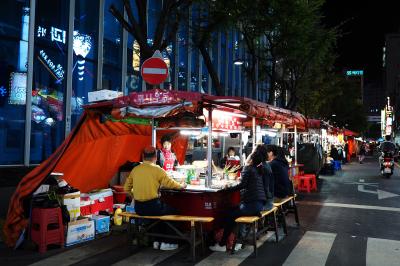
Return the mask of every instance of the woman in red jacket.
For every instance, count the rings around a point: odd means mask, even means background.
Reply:
[[[161,139],[162,148],[157,153],[157,165],[158,165],[166,171],[170,171],[174,170],[175,167],[179,165],[176,156],[171,150],[171,145],[172,147],[171,141],[171,137],[168,135],[164,135]]]

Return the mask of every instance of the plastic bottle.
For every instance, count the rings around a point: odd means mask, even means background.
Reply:
[[[113,219],[114,223],[114,225],[120,226],[121,224],[122,226],[122,216],[118,215],[122,213],[122,212],[121,208],[117,208],[114,213]]]

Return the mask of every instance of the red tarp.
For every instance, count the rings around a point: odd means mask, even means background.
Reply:
[[[3,229],[5,233],[7,245],[14,246],[17,239],[24,228],[26,228],[28,221],[24,214],[23,201],[31,195],[44,181],[49,174],[54,171],[64,173],[64,178],[69,184],[83,192],[88,192],[94,189],[104,188],[108,187],[109,181],[116,173],[119,167],[128,161],[136,162],[141,160],[141,153],[144,147],[151,144],[151,126],[129,124],[121,122],[115,122],[107,121],[103,123],[100,122],[100,114],[96,114],[87,110],[74,130],[50,158],[45,161],[22,179],[12,197],[8,212],[7,219]],[[178,135],[172,142],[172,148],[175,152],[180,163],[184,162],[187,144],[187,138]],[[159,140],[163,134],[174,132],[172,131],[161,131],[156,134]]]
[[[346,129],[344,129],[343,132],[344,135],[347,136],[351,136],[355,137],[359,135],[359,133]]]
[[[138,125],[121,122],[101,121],[104,114],[116,111],[118,116],[125,116],[120,110],[129,112],[129,107],[145,107],[167,105],[181,105],[165,112],[162,117],[172,117],[179,113],[190,112],[202,116],[202,108],[210,105],[229,108],[246,113],[249,116],[256,117],[258,121],[265,121],[269,123],[280,122],[290,127],[295,125],[299,128],[306,128],[306,120],[301,114],[272,106],[249,99],[237,97],[223,97],[211,96],[199,93],[176,91],[162,91],[157,89],[151,91],[136,93],[110,101],[85,106],[85,111],[80,120],[72,132],[51,156],[23,178],[19,184],[11,199],[6,222],[3,228],[6,238],[7,245],[14,246],[22,231],[28,225],[28,220],[24,214],[23,203],[44,181],[52,171],[63,172],[66,181],[83,192],[87,192],[93,189],[105,188],[120,166],[127,161],[140,161],[143,147],[151,144],[151,127],[147,125]],[[172,148],[177,155],[178,160],[183,163],[187,145],[187,139],[183,137],[178,137],[174,139]],[[157,138],[170,131],[158,131]]]
[[[308,128],[319,129],[321,128],[321,120],[315,119],[308,119],[307,122],[307,126]]]

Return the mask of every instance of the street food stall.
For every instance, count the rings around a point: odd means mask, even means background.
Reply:
[[[162,190],[162,197],[164,201],[184,215],[209,216],[215,218],[214,225],[219,225],[225,212],[240,201],[239,191],[235,187],[240,181],[240,166],[243,166],[248,155],[243,148],[248,147],[254,148],[258,140],[257,128],[266,127],[273,127],[274,123],[281,123],[288,126],[303,127],[305,123],[303,117],[299,114],[241,97],[219,97],[189,92],[155,90],[133,94],[127,97],[122,97],[114,101],[110,118],[118,121],[129,119],[147,119],[152,129],[152,146],[160,146],[158,139],[167,132],[187,138],[187,147],[181,147],[180,165],[168,173],[175,181],[187,183],[187,187],[184,191]],[[227,145],[237,147],[240,159],[229,163],[228,167],[220,168],[219,163],[226,152]],[[98,108],[100,105],[90,105],[89,109]],[[270,128],[268,132],[272,132]]]
[[[186,191],[165,191],[163,197],[183,212],[210,215],[217,218],[221,216],[223,211],[239,201],[239,193],[235,188],[239,171],[235,173],[223,171],[223,167],[218,168],[218,160],[224,155],[227,146],[233,145],[238,150],[240,165],[244,164],[245,158],[243,148],[247,141],[247,146],[255,146],[256,141],[250,141],[256,134],[256,125],[273,127],[275,123],[296,124],[305,124],[301,114],[293,113],[246,98],[213,96],[198,93],[179,91],[167,91],[157,89],[149,91],[135,93],[112,100],[87,105],[81,118],[71,133],[55,152],[50,157],[22,179],[11,200],[6,222],[4,228],[7,244],[13,247],[29,222],[29,211],[25,206],[25,201],[30,199],[32,195],[48,178],[52,172],[64,173],[63,179],[82,194],[109,187],[110,182],[117,173],[119,168],[127,162],[141,162],[141,153],[144,147],[155,143],[164,134],[173,132],[177,135],[172,145],[181,166],[171,177],[179,179],[186,173],[186,181],[190,183]],[[190,181],[187,177],[190,172]]]

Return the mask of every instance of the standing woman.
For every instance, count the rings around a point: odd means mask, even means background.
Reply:
[[[172,147],[171,140],[171,136],[167,135],[164,135],[161,139],[162,149],[157,151],[157,159],[156,164],[158,165],[166,171],[170,171],[174,170],[175,167],[179,165],[176,156],[171,150],[171,145]]]
[[[271,201],[273,194],[273,179],[272,172],[266,162],[267,158],[267,149],[262,145],[257,145],[254,151],[250,155],[246,165],[241,175],[242,179],[238,187],[241,191],[241,200],[240,205],[230,211],[226,218],[224,225],[224,230],[222,240],[209,248],[213,251],[219,251],[224,252],[227,250],[226,246],[228,237],[236,226],[235,219],[241,216],[252,216],[259,215],[261,211],[265,209],[266,203]],[[237,244],[237,246],[232,248],[240,249],[241,244]],[[238,236],[239,240],[242,236]]]

